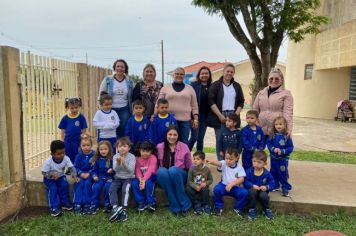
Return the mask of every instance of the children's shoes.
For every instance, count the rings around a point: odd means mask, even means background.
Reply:
[[[145,202],[140,202],[139,204],[138,202],[138,207],[137,208],[138,212],[143,212],[146,208],[145,204],[143,203]]]
[[[271,220],[273,219],[273,215],[272,211],[268,208],[264,210],[264,214],[266,218],[266,219]]]
[[[62,206],[62,209],[68,211],[69,211],[73,210],[73,206],[69,204]]]
[[[291,196],[289,195],[289,191],[285,189],[283,189],[282,192],[282,196],[287,197]]]
[[[80,215],[82,213],[82,209],[81,205],[75,205],[74,208],[74,213]]]
[[[211,209],[209,205],[205,205],[207,206],[203,207],[204,211],[205,214],[210,215],[211,215]]]
[[[221,216],[223,211],[223,209],[221,209],[215,208],[214,210],[214,214],[217,216]]]
[[[255,220],[257,216],[257,212],[255,208],[251,208],[250,210],[249,208],[248,215],[248,219],[251,220]]]
[[[149,204],[148,206],[147,204],[147,208],[150,212],[154,212],[156,209],[156,205],[154,204]]]
[[[57,208],[58,209],[50,209],[50,212],[51,216],[56,217],[60,216],[62,213],[62,211],[61,210]]]
[[[242,210],[236,209],[234,209],[234,211],[237,215],[238,216],[242,218],[243,217],[243,213]]]
[[[194,214],[199,215],[201,215],[203,212],[203,210],[200,204],[196,204],[198,205],[195,205],[194,210]]]

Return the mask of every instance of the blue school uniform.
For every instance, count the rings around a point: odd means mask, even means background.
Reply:
[[[232,131],[228,129],[223,129],[220,134],[220,136],[218,140],[218,145],[217,149],[221,151],[225,154],[225,153],[228,147],[237,149],[240,154],[242,150],[242,146],[241,133],[239,129],[233,130]],[[223,160],[224,158],[224,156],[220,156],[219,154],[218,159],[219,160]]]
[[[242,155],[242,164],[244,168],[244,169],[248,169],[253,166],[252,165],[252,156],[254,151],[257,150],[264,150],[265,146],[264,135],[262,128],[260,126],[256,126],[256,130],[250,129],[252,128],[248,125],[242,129],[241,133],[243,150]]]
[[[59,129],[64,129],[65,131],[64,144],[65,142],[65,152],[66,154],[71,160],[73,163],[78,151],[78,150],[80,146],[80,136],[82,132],[82,129],[84,129],[88,128],[86,120],[84,116],[80,112],[79,115],[75,117],[71,117],[68,115],[63,116],[58,126]]]
[[[255,176],[254,168],[252,167],[246,170],[246,176],[244,181],[244,185],[246,189],[248,189],[252,188],[253,185],[262,186],[266,186],[268,191],[269,191],[273,190],[275,186],[275,182],[273,177],[270,172],[266,169],[264,167],[263,172],[260,176],[256,175]]]
[[[105,157],[100,156],[95,163],[91,172],[91,176],[93,177],[97,176],[99,180],[93,183],[92,187],[91,208],[97,209],[99,207],[100,203],[100,195],[103,188],[104,188],[104,204],[105,208],[110,206],[109,193],[110,186],[112,182],[112,180],[114,173],[108,174],[107,171],[111,168],[113,168],[113,163],[111,159],[109,166]]]
[[[86,179],[84,179],[80,177],[82,173],[89,173],[91,172],[93,167],[90,162],[90,159],[94,156],[95,152],[95,151],[92,150],[89,154],[85,154],[82,152],[78,153],[75,159],[74,165],[76,169],[77,173],[77,176],[80,178],[80,182],[74,184],[74,194],[73,203],[76,205],[84,206],[89,207],[91,202],[92,188],[93,181],[92,176],[90,176]]]
[[[135,119],[135,116],[131,116],[128,121],[126,126],[125,135],[129,137],[134,147],[137,143],[150,140],[149,139],[149,134],[150,122],[146,116],[143,116],[143,118],[140,122]]]
[[[173,114],[168,114],[168,116],[164,118],[162,118],[158,115],[155,116],[152,123],[151,124],[149,132],[149,137],[150,141],[156,145],[162,142],[166,139],[167,128],[172,125],[177,125],[177,122]]]
[[[268,137],[267,146],[270,152],[271,162],[271,167],[270,171],[275,180],[276,188],[277,190],[281,184],[282,191],[286,191],[291,190],[292,187],[288,181],[289,176],[288,169],[288,163],[290,155],[294,148],[294,146],[291,137],[287,138],[284,134],[276,133],[275,132],[275,136],[272,140],[272,137]],[[273,151],[277,148],[281,149],[281,154],[279,155]]]

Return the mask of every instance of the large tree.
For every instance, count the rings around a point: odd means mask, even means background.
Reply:
[[[288,37],[292,41],[297,42],[303,40],[306,34],[318,34],[320,26],[328,22],[328,18],[323,16],[317,15],[316,12],[320,5],[320,0],[193,0],[192,4],[196,6],[201,7],[209,14],[218,14],[224,18],[233,36],[245,49],[250,59],[255,76],[252,92],[253,100],[261,89],[267,85],[267,78],[271,68],[275,66],[278,57],[278,53],[284,38]]]

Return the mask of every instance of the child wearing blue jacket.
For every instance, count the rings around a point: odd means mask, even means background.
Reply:
[[[281,185],[282,191],[282,196],[289,197],[289,192],[292,188],[291,184],[288,181],[289,177],[288,168],[288,163],[290,155],[294,148],[294,146],[291,138],[287,136],[286,131],[287,133],[287,122],[285,118],[281,116],[275,118],[273,123],[274,125],[271,133],[268,139],[267,144],[268,148],[270,152],[271,162],[271,167],[270,171],[276,183],[275,189],[278,190]]]
[[[273,215],[270,209],[269,204],[269,194],[268,196],[269,191],[274,189],[275,182],[272,176],[268,170],[264,168],[267,164],[267,157],[266,153],[262,150],[256,150],[253,154],[252,162],[254,166],[246,170],[246,177],[244,183],[245,188],[249,190],[249,199],[248,204],[249,208],[248,217],[251,220],[255,220],[257,216],[256,206],[258,201],[261,203],[264,214],[266,218],[270,220],[273,219]]]
[[[89,214],[96,214],[100,204],[100,195],[103,188],[104,188],[104,212],[110,212],[111,209],[109,197],[109,190],[111,185],[114,172],[113,170],[112,153],[112,148],[110,142],[106,140],[99,142],[98,144],[96,153],[90,161],[91,165],[93,165],[93,170],[92,168],[91,175],[94,182],[92,189],[91,204]]]
[[[242,164],[244,169],[246,170],[252,167],[252,156],[255,150],[264,150],[265,146],[265,136],[261,127],[257,125],[258,115],[258,111],[254,110],[249,110],[246,114],[246,119],[247,125],[243,128],[241,132],[242,140],[243,151],[242,154]]]
[[[92,170],[92,166],[90,163],[90,159],[94,156],[95,152],[92,148],[92,142],[90,136],[82,136],[80,146],[81,152],[78,153],[75,159],[74,165],[77,172],[78,182],[74,184],[74,196],[73,200],[74,206],[74,212],[77,214],[88,214],[91,202],[92,190],[92,186],[93,182],[92,177],[90,173]]]
[[[156,145],[165,141],[168,127],[172,125],[177,125],[177,122],[173,115],[173,114],[168,113],[169,104],[167,99],[162,98],[157,100],[157,115],[155,115],[151,124],[149,132],[149,137],[150,141]]]
[[[137,144],[144,141],[148,141],[149,139],[150,120],[143,114],[145,109],[143,102],[141,100],[137,100],[133,102],[133,113],[134,115],[130,117],[128,121],[126,126],[125,135],[128,136],[132,144],[131,153],[134,153],[136,149]]]

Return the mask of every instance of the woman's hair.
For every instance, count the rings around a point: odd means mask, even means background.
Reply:
[[[268,76],[268,77],[273,73],[279,74],[280,78],[281,76],[282,82],[283,84],[284,80],[284,76],[282,72],[279,68],[275,67],[271,68],[271,70]]]
[[[113,69],[115,72],[116,65],[118,62],[122,62],[125,66],[125,74],[128,75],[129,68],[127,62],[126,61],[122,59],[120,59],[116,60],[113,64]]]
[[[111,96],[105,91],[101,91],[99,100],[99,104],[102,105],[103,105],[105,101],[112,101],[112,96]]]
[[[283,116],[280,116],[276,117],[273,121],[273,126],[271,130],[270,135],[272,138],[273,140],[275,136],[275,132],[276,133],[278,132],[275,127],[275,122],[281,120],[283,121],[285,125],[283,133],[286,134],[287,130],[287,121]]]
[[[146,64],[143,70],[143,79],[146,79],[144,77],[144,73],[146,69],[151,68],[154,72],[156,76],[156,70],[154,65],[149,63],[147,64]]]
[[[234,72],[235,71],[235,67],[232,63],[228,63],[224,65],[223,71],[224,71],[229,67],[233,68]]]
[[[212,75],[211,71],[208,67],[204,66],[202,66],[198,71],[196,77],[197,81],[200,82],[201,82],[200,77],[200,75],[202,70],[207,70],[209,74],[209,77],[207,82],[209,86],[210,85],[212,81]]]
[[[164,167],[168,167],[170,164],[170,154],[171,156],[170,150],[169,143],[167,139],[167,135],[169,131],[174,130],[177,132],[179,138],[179,131],[178,127],[174,125],[170,125],[167,129],[166,133],[166,137],[164,143],[164,150],[163,161],[163,165]]]
[[[147,151],[150,151],[153,155],[157,156],[157,151],[156,146],[152,143],[148,141],[145,141],[141,143],[140,142],[137,148],[137,156],[138,156],[142,155],[140,153],[141,150]]]
[[[110,161],[111,161],[113,156],[112,155],[112,146],[110,142],[106,140],[103,140],[98,143],[95,155],[90,159],[91,166],[92,165],[94,165],[101,154],[100,154],[99,150],[100,146],[105,145],[109,148],[109,151],[107,156],[106,157],[107,161],[106,162],[106,167],[109,168],[110,166]]]
[[[68,109],[70,105],[78,106],[80,107],[82,106],[82,102],[80,98],[78,97],[71,97],[69,98],[65,98],[65,109]]]

